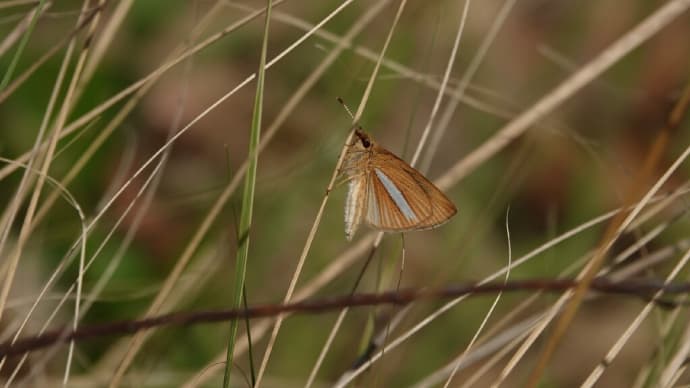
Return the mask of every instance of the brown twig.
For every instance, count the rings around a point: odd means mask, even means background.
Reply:
[[[405,289],[380,293],[364,293],[299,301],[292,303],[259,305],[242,309],[171,313],[138,320],[119,321],[93,326],[83,326],[75,331],[60,329],[21,339],[12,344],[8,341],[0,344],[0,357],[20,355],[59,343],[65,343],[107,336],[132,334],[159,326],[183,326],[201,323],[223,322],[236,319],[272,317],[287,313],[317,314],[341,309],[347,307],[368,306],[385,304],[404,305],[421,300],[449,299],[464,295],[479,295],[500,292],[520,292],[533,291],[562,292],[577,286],[577,282],[572,279],[532,279],[519,281],[490,283],[480,285],[467,283],[449,286],[439,289]],[[601,293],[633,296],[650,299],[652,294],[661,290],[667,294],[690,294],[690,283],[680,283],[664,285],[660,280],[631,280],[620,282],[613,282],[605,278],[596,278],[589,288]],[[679,305],[673,301],[655,300],[661,307],[674,307]]]

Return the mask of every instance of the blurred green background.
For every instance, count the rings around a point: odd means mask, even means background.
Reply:
[[[508,264],[505,219],[508,206],[513,259],[580,224],[620,206],[674,102],[680,97],[690,71],[690,15],[685,13],[447,191],[460,213],[440,229],[405,234],[405,266],[402,287],[425,287],[481,279]],[[246,158],[255,84],[249,83],[198,121],[174,142],[149,204],[138,196],[153,168],[134,179],[97,222],[88,239],[87,258],[113,233],[85,276],[84,293],[90,294],[107,271],[114,271],[82,322],[87,325],[142,316],[218,196]],[[461,103],[432,157],[426,176],[437,178],[660,6],[666,1],[529,1],[515,3],[464,93],[482,106]],[[246,286],[249,304],[282,301],[351,123],[335,97],[341,97],[355,110],[375,63],[349,48],[329,67],[288,116],[260,157]],[[257,69],[263,31],[262,15],[166,71],[139,99],[67,187],[90,221],[120,188],[165,142],[171,131],[178,131]],[[66,120],[67,126],[176,56],[176,48],[197,44],[266,4],[258,1],[233,2],[148,0],[131,2],[106,2],[88,52],[108,37],[103,54]],[[382,66],[360,123],[383,146],[409,161],[428,121],[436,95],[450,55],[464,1],[408,1],[385,58],[398,67]],[[480,297],[460,304],[389,355],[359,380],[359,386],[406,386],[420,380],[462,353],[494,298]],[[242,203],[240,186],[204,236],[166,304],[165,311],[229,308],[232,296],[237,224]],[[126,377],[125,386],[176,386],[203,373],[206,365],[224,352],[228,328],[225,323],[157,330],[138,354]],[[643,306],[640,300],[603,296],[585,305],[551,364],[543,386],[578,386]],[[7,340],[80,233],[80,220],[69,203],[60,199],[34,227],[20,260],[6,313],[0,322],[1,338]],[[346,7],[319,31],[267,71],[264,101],[264,131],[335,45],[327,36],[342,36],[376,1],[360,1]],[[0,104],[0,157],[16,160],[32,149],[67,49],[63,46]],[[266,375],[266,386],[303,386],[338,314],[289,317],[280,332]],[[12,82],[73,32],[83,3],[59,0],[42,13],[17,63]],[[350,367],[359,354],[374,316],[385,324],[391,308],[360,308],[349,313],[317,378],[317,385],[329,385]],[[351,245],[343,236],[343,206],[346,189],[342,184],[331,194],[297,289],[319,274]],[[290,1],[276,7],[270,27],[268,54],[269,61],[337,7],[339,2]],[[77,344],[72,375],[74,386],[101,386],[107,383],[121,359],[128,338],[103,338]],[[660,338],[658,318],[645,324],[599,381],[605,387],[631,387],[642,365],[652,365]],[[549,250],[511,273],[511,278],[555,277],[595,247],[605,225],[598,225]],[[472,1],[448,86],[455,91],[506,2]],[[49,173],[59,181],[75,165],[131,97],[127,97],[60,140]],[[398,281],[401,239],[388,234],[365,275],[360,291],[393,289]],[[674,223],[645,247],[649,252],[687,237],[688,220],[677,214],[687,205],[680,201],[614,247],[613,257],[645,232],[667,220]],[[392,1],[352,42],[357,46],[379,53],[399,5]],[[63,346],[47,361],[39,351],[24,366],[20,375],[58,384],[62,376],[66,352]],[[79,267],[73,262],[40,304],[24,334],[37,332],[75,278]],[[0,7],[0,36],[8,40],[35,3]],[[363,262],[363,257],[320,290],[315,296],[348,294]],[[675,132],[655,174],[661,175],[690,141],[687,121]],[[0,180],[0,202],[6,210],[17,192],[24,170],[18,170]],[[425,302],[415,306],[392,335],[399,335],[442,304]],[[512,311],[527,294],[504,295],[490,324]],[[511,377],[522,383],[541,347],[535,346]],[[684,183],[690,169],[684,164],[662,189],[666,192]],[[71,324],[73,296],[49,327]],[[27,207],[26,199],[9,233],[9,246],[16,242]],[[0,68],[4,76],[17,49],[16,41],[0,55]],[[523,315],[550,306],[556,296],[541,296]],[[503,366],[500,362],[476,386],[485,386],[495,379]],[[223,373],[216,367],[205,384],[217,386]],[[260,363],[266,337],[255,343],[255,363]],[[481,367],[481,362],[459,372],[458,383]],[[668,265],[649,269],[646,275],[662,277]],[[125,12],[121,23],[107,32],[119,9]],[[83,49],[86,33],[81,30],[76,41],[77,54]],[[247,353],[235,361],[248,374]],[[77,60],[74,54],[67,72],[70,81]],[[59,91],[58,108],[64,101],[65,86]],[[0,379],[8,378],[11,368],[3,367]],[[54,189],[48,185],[40,199],[44,200]]]

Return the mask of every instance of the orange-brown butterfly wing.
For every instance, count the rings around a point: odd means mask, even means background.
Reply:
[[[452,202],[437,188],[420,173],[398,157],[383,148],[376,146],[369,164],[368,200],[365,221],[377,229],[393,231],[401,231],[427,229],[443,224],[454,215],[457,211]]]
[[[445,223],[457,213],[457,209],[450,199],[446,195],[424,176],[420,172],[408,165],[407,171],[429,196],[431,205],[431,215],[426,219],[417,225],[417,229],[430,229],[441,225]]]
[[[366,215],[366,222],[373,227],[380,230],[397,231],[413,230],[421,222],[431,215],[431,207],[428,195],[422,190],[412,177],[402,171],[384,167],[372,167],[368,175],[368,197]]]

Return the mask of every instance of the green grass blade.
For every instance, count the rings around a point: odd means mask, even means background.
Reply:
[[[246,316],[244,320],[245,324],[246,332],[248,344],[248,353],[250,372],[251,381],[251,385],[253,388],[256,384],[256,371],[255,371],[253,350],[251,334],[250,319]],[[247,294],[245,285],[243,292],[243,303],[245,310],[248,309]]]
[[[272,1],[268,0],[267,5],[264,31],[260,61],[257,77],[257,85],[252,118],[249,148],[249,163],[244,185],[239,234],[240,236],[236,262],[235,285],[233,308],[241,308],[247,263],[252,215],[258,158],[258,148],[260,136],[266,57]],[[223,387],[228,388],[233,360],[235,341],[239,320],[231,321],[227,350]]]

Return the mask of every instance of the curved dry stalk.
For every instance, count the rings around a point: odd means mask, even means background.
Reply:
[[[35,213],[43,186],[52,160],[52,156],[56,148],[58,139],[67,115],[73,102],[71,97],[77,80],[80,76],[85,53],[82,53],[75,69],[62,106],[56,119],[48,147],[43,157],[41,171],[34,186],[33,193],[29,202],[19,234],[18,242],[8,257],[7,268],[3,285],[0,291],[0,318],[2,318],[5,306],[24,247],[28,240],[31,231]],[[55,105],[76,44],[75,37],[73,37],[63,60],[58,76],[50,98],[49,105],[34,145],[35,150],[41,142],[43,134],[48,125]],[[13,199],[8,211],[3,218],[3,235],[0,241],[0,252],[4,251],[3,247],[17,211],[23,200],[25,194],[29,188],[29,172],[33,167],[33,158],[23,177],[16,195]],[[80,18],[76,24],[80,25],[84,21]],[[97,22],[98,18],[92,18],[91,22]],[[68,356],[68,365],[71,358]],[[79,302],[76,303],[78,309]]]
[[[317,38],[317,41],[312,41],[316,46],[316,50],[321,50],[325,47],[326,48],[323,53],[323,56],[328,55],[331,48],[331,46],[328,42],[324,43],[323,42],[319,43]],[[654,235],[649,234],[646,236],[641,237],[643,238],[638,238],[638,236],[631,236],[632,238],[636,238],[635,245],[639,247],[641,245],[646,241],[650,241],[654,239]],[[141,374],[137,374],[139,373],[135,371],[141,368],[137,365],[130,367],[130,371],[127,373],[126,378],[128,379],[132,378],[136,376],[139,378],[144,378]],[[312,277],[308,277],[302,276],[303,279],[300,279],[300,281],[298,281],[298,287],[296,287],[294,293],[296,294],[303,290],[304,288],[304,284],[302,284],[312,279],[314,275],[310,276]],[[452,84],[448,86],[444,92],[444,94],[450,95],[452,99],[452,96],[453,90],[456,86],[454,85],[458,85],[458,82],[454,80],[450,80],[452,81],[448,81]],[[656,234],[661,233],[661,229],[659,226],[661,225],[653,224],[655,225],[650,225],[648,229],[645,225],[642,230],[646,231],[651,229],[651,233]],[[265,332],[266,328],[268,328],[272,327],[272,324],[269,319],[265,319],[267,320],[262,320],[258,322],[257,323],[259,328],[263,326]],[[104,376],[109,375],[110,370],[113,369],[113,366],[106,366],[107,369],[101,369],[103,370],[101,371],[105,373],[100,373],[100,376]],[[439,81],[437,82],[440,83],[442,77],[439,73],[438,77],[430,76],[422,76],[426,79]],[[433,125],[435,126],[434,130],[436,130],[440,125],[441,124],[443,115],[438,115],[435,120],[438,123]],[[480,338],[475,345],[472,350],[471,354],[474,354],[478,349],[479,348],[482,341],[482,338]],[[436,134],[431,134],[429,141],[429,143],[426,147],[425,153],[428,151],[431,144],[435,135]],[[455,355],[451,355],[451,357],[448,361],[452,364],[458,360],[457,357],[456,359],[457,354]],[[367,61],[363,62],[359,61],[356,63],[361,64],[363,63],[363,66],[371,68],[370,64]],[[197,259],[199,256],[200,251],[199,253],[195,253],[194,252],[194,257],[190,263],[198,261]],[[492,323],[489,327],[486,328],[482,334],[482,337],[485,337],[489,334],[485,334],[491,326],[496,326]],[[188,265],[189,268],[184,269],[182,276],[187,276],[185,275],[189,273],[191,266]],[[626,250],[625,254],[626,256],[628,252],[632,252],[632,251],[637,248],[632,246]],[[669,213],[664,213],[661,217],[665,218],[660,222],[665,222],[667,219]],[[495,6],[490,8],[493,10],[498,10],[501,6],[501,4],[495,4]],[[386,350],[386,355],[390,354],[394,354],[390,349],[392,348],[388,347]],[[676,216],[676,209],[672,209],[674,213],[669,217],[675,218]],[[279,360],[278,359],[274,357],[278,357],[278,353],[277,352],[274,356],[273,362],[277,362]],[[100,378],[94,374],[87,370],[86,373],[88,373],[95,378]],[[451,105],[449,104],[444,104],[442,112],[443,114],[444,112],[443,111],[448,112],[448,110],[446,110],[446,105]],[[497,156],[500,156],[506,150],[502,150],[497,152]],[[634,223],[638,223],[641,219],[641,216],[634,220]],[[206,241],[210,236],[207,231],[206,236],[204,236],[204,240]],[[173,255],[172,259],[175,259],[181,252],[180,250],[178,253]],[[24,264],[24,260],[23,259],[20,263],[20,269],[23,268]],[[289,327],[285,326],[282,334],[285,335],[288,333],[284,331],[288,329],[288,328]],[[358,262],[355,260],[363,261],[358,258],[356,258],[352,260],[353,264]],[[239,345],[238,348],[235,353],[237,354],[241,353],[241,350]],[[265,376],[264,382],[269,384],[268,377],[268,376]],[[333,354],[334,350],[331,350],[328,354],[330,355],[329,356],[333,357],[334,353]],[[318,240],[317,240],[315,241],[314,242],[314,247],[315,249],[318,244]],[[392,9],[389,10],[392,12],[386,13],[390,16],[394,15],[393,14]],[[324,231],[325,223],[324,225],[320,225],[322,226],[321,231],[322,233]],[[251,332],[254,333],[255,331],[255,327],[251,327]],[[645,212],[648,212],[651,207],[651,206],[647,208],[646,207]],[[170,301],[170,297],[169,296],[166,300],[166,304]],[[281,344],[285,345],[286,343],[284,344],[282,343],[284,339],[285,338],[280,338]],[[627,266],[627,263],[625,269],[632,269],[632,267]],[[338,333],[340,337],[344,335],[344,332],[340,333]],[[492,160],[497,160],[493,157],[488,159],[489,161]],[[337,256],[337,253],[342,253],[342,249],[341,252],[336,252],[335,251],[336,255],[333,255],[333,257]],[[338,37],[338,41],[342,41],[342,37]],[[149,171],[145,171],[144,175],[148,175]],[[463,369],[464,373],[468,373],[467,369]],[[245,14],[239,14],[241,15],[234,14],[238,17],[239,17]],[[45,195],[49,193],[45,189],[44,191]],[[650,260],[652,260],[647,258],[647,256],[645,256],[644,260]],[[183,374],[182,376],[180,376],[184,379],[189,377],[187,376],[186,378]],[[396,329],[395,337],[399,334]],[[102,366],[107,363],[104,362],[99,364],[101,365]],[[359,13],[362,9],[360,7],[357,12]],[[328,143],[327,145],[329,148],[332,144]],[[311,254],[313,255],[315,251],[313,250],[312,249]],[[113,346],[110,350],[114,350],[116,348]],[[43,367],[44,366],[40,365],[38,367],[39,369]],[[327,263],[330,269],[330,266],[331,262]],[[256,338],[252,338],[252,341],[256,341]],[[161,369],[159,368],[155,368],[157,369],[155,373],[158,373],[158,369]],[[431,105],[431,101],[429,101],[429,108]],[[140,358],[144,359],[141,357],[137,356],[137,360]],[[411,321],[412,324],[416,323],[415,321]],[[657,220],[654,222],[659,222],[658,218],[657,216]],[[583,236],[588,236],[588,234],[583,234]],[[384,364],[389,365],[389,361]],[[72,383],[76,380],[72,379],[71,381]],[[108,112],[107,112],[109,116],[112,113]],[[488,163],[483,166],[487,166],[490,164]],[[46,202],[42,201],[41,201],[43,205]],[[458,242],[453,243],[457,246]],[[334,317],[327,320],[329,320],[335,318],[335,316],[332,316]],[[271,372],[267,373],[270,377]],[[620,62],[623,63],[627,63],[627,59],[625,62]],[[370,244],[369,246],[364,249],[367,249],[370,247]],[[111,352],[111,355],[115,353],[116,352]],[[37,365],[34,363],[32,363],[33,366]],[[385,67],[385,63],[381,65]],[[497,105],[501,105],[500,101]],[[52,195],[52,190],[51,188],[50,192]],[[103,224],[102,220],[99,224]],[[678,258],[674,257],[674,261]],[[503,366],[501,365],[500,364],[499,369]],[[379,365],[378,367],[377,365],[377,369],[380,369]],[[161,370],[162,374],[167,372],[164,372]],[[651,15],[652,10],[648,15]],[[448,26],[443,27],[448,29]],[[452,28],[456,28],[453,26],[449,27]],[[549,236],[546,237],[553,237],[553,235]],[[98,41],[94,40],[94,45],[96,41],[97,42]],[[352,45],[351,47],[357,47],[353,45]],[[385,57],[384,59],[384,63],[386,61]],[[562,77],[566,79],[567,76]],[[450,98],[449,97],[448,102],[450,102]],[[125,101],[122,101],[123,103],[126,102],[126,98]],[[503,106],[510,106],[507,104]],[[148,167],[152,169],[153,166]],[[398,352],[399,354],[400,349],[399,347]],[[478,366],[475,366],[471,368],[475,368]],[[207,371],[202,372],[206,374]],[[107,377],[106,376],[105,381],[107,381]],[[441,58],[436,58],[436,60],[440,59]],[[70,138],[65,138],[65,140],[69,139]],[[330,205],[334,205],[331,203],[329,206],[330,209]],[[460,4],[456,5],[460,7]],[[383,19],[379,19],[380,22]],[[285,27],[289,29],[291,28],[289,27]],[[288,45],[291,42],[287,42]],[[322,44],[326,44],[323,47]],[[300,170],[301,173],[304,170]],[[476,173],[479,173],[478,169]],[[19,177],[18,173],[16,177]],[[363,234],[362,237],[366,237]],[[651,265],[651,261],[649,263],[649,265]],[[310,266],[315,263],[311,263]],[[346,324],[342,325],[346,327]],[[264,336],[264,342],[266,338]],[[376,371],[376,368],[372,370]],[[201,370],[197,371],[201,373]],[[446,47],[451,47],[449,46],[443,46]],[[327,214],[325,217],[328,218]],[[356,59],[356,54],[354,56]],[[475,94],[470,91],[470,93]],[[154,166],[155,164],[157,162],[154,162]],[[336,314],[340,312],[339,310]],[[161,334],[157,332],[159,334],[155,334],[157,335]],[[321,334],[326,334],[325,332]],[[63,348],[61,349],[67,349],[65,348],[67,347]],[[198,248],[197,247],[197,252],[198,252]],[[337,284],[335,283],[330,283],[333,284]],[[415,318],[418,319],[422,319],[420,318]],[[399,30],[397,33],[399,34]],[[379,76],[379,80],[381,79]],[[379,86],[377,83],[377,87]],[[281,108],[280,106],[277,108]],[[454,162],[456,161],[452,161],[450,162]],[[475,175],[477,174],[473,174],[473,176]],[[624,276],[626,275],[622,275],[620,276]],[[53,304],[51,301],[51,305]],[[163,308],[167,308],[167,306]],[[415,339],[416,343],[417,339]],[[126,341],[122,341],[120,342],[124,342]],[[306,272],[305,274],[302,275],[306,275]],[[270,370],[273,370],[273,366],[272,369]],[[378,4],[378,2],[375,3]],[[487,101],[489,101],[488,98]],[[541,130],[538,131],[541,132]],[[45,141],[44,144],[46,144]],[[357,264],[354,265],[357,266]],[[323,374],[323,372],[320,373]],[[509,1],[511,0],[506,0]],[[373,2],[372,5],[374,4]],[[463,44],[465,43],[464,41]],[[354,53],[354,48],[353,51]],[[313,66],[308,66],[311,67]],[[594,81],[597,82],[599,81]],[[364,85],[359,85],[362,86]],[[428,95],[428,90],[427,93]],[[118,109],[120,108],[115,108]],[[114,113],[116,112],[111,112]],[[210,200],[209,203],[211,202]],[[41,210],[40,208],[39,211]],[[325,219],[324,222],[326,221]],[[190,236],[191,238],[191,233]],[[623,254],[621,257],[622,258]],[[70,300],[72,299],[67,299]],[[67,302],[70,303],[72,302]],[[278,345],[281,346],[283,345]],[[410,345],[405,345],[408,346]],[[143,352],[142,355],[143,357]],[[51,361],[52,362],[55,360]],[[425,372],[428,373],[430,372]]]
[[[481,365],[472,376],[466,379],[462,385],[458,388],[467,388],[475,386],[478,380],[516,347],[519,345],[520,341],[524,339],[528,332],[526,329],[520,336],[516,336],[513,340],[507,343],[502,347],[490,358]]]
[[[158,78],[154,78],[144,85],[113,119],[91,144],[62,180],[63,184],[66,185],[71,182],[105,141],[136,105],[145,92]],[[75,244],[53,272],[31,307],[13,338],[16,340],[29,320],[36,308],[57,278],[72,260],[77,245]],[[119,225],[130,212],[136,200],[133,200],[120,217],[87,263],[84,272],[88,269],[104,247]],[[37,213],[35,225],[48,211],[57,198],[57,192],[52,192]],[[191,35],[196,36],[209,24],[211,17],[217,10],[217,6],[208,12]],[[74,288],[73,284],[58,305],[54,308],[52,316],[54,316]],[[100,216],[99,214],[87,227],[87,234],[92,230]],[[159,167],[156,167],[141,189],[144,190]],[[102,207],[101,216],[109,207],[108,203]],[[46,321],[44,328],[50,323]],[[140,190],[138,197],[142,191]]]
[[[45,157],[46,161],[43,170],[47,172],[53,157],[61,131],[63,128],[69,113],[76,104],[75,92],[79,81],[82,75],[82,71],[89,52],[89,48],[88,43],[94,34],[100,20],[101,11],[97,11],[95,15],[90,19],[87,33],[86,42],[79,56],[60,112],[58,116],[51,145],[48,152]],[[86,236],[82,235],[80,239],[82,246],[78,270],[76,294],[72,327],[75,331],[79,321],[83,282],[85,259],[85,252]],[[68,384],[75,343],[71,341],[69,347],[63,381],[63,386]],[[81,15],[78,19],[78,24],[82,23],[86,15],[85,12],[88,8],[89,2],[84,2]]]
[[[148,191],[144,203],[138,210],[134,217],[133,227],[128,232],[123,243],[110,261],[106,270],[100,278],[86,299],[85,303],[76,319],[81,320],[100,293],[102,287],[104,287],[109,277],[108,273],[114,271],[129,244],[127,241],[132,239],[138,223],[142,218],[155,192],[155,188]],[[139,191],[119,217],[84,266],[82,272],[86,273],[124,220],[129,214],[140,197],[146,190],[153,179],[160,176],[159,171],[163,166],[161,160],[143,183]],[[53,309],[48,319],[44,322],[40,332],[46,331],[59,311],[67,300],[71,300],[70,296],[78,284],[75,280],[58,300],[57,304]],[[29,310],[12,338],[12,342],[16,342],[28,322],[40,302],[45,301],[46,286],[34,300]],[[64,259],[51,276],[48,284],[52,283],[65,266]],[[32,364],[44,363],[54,355],[56,348],[42,356],[42,360],[36,361]],[[17,365],[13,373],[14,376],[20,369],[28,355],[24,355]],[[80,241],[86,241],[86,235],[93,224],[85,226],[85,232]],[[157,179],[153,184],[154,188],[158,181]],[[13,381],[9,378],[8,385]]]
[[[81,238],[82,242],[80,246],[80,260],[83,262],[86,250],[85,244],[87,231],[86,218],[81,207],[72,194],[67,188],[54,178],[49,175],[44,175],[44,179],[49,183],[58,189],[58,192],[61,193],[61,197],[65,199],[67,203],[75,209],[80,220],[81,232]],[[24,168],[34,174],[39,175],[43,174],[43,172],[26,165],[21,165],[20,167]],[[7,383],[9,385],[11,382],[14,375],[18,372],[20,368],[16,367]],[[16,161],[0,157],[0,160],[8,163],[17,163]],[[6,357],[2,357],[0,360],[0,368],[5,365]],[[27,355],[25,355],[19,363],[22,364]],[[18,338],[15,336],[13,342]]]
[[[503,293],[499,292],[493,302],[479,327],[461,355],[457,359],[455,366],[449,375],[443,388],[449,387],[459,368],[480,334],[496,307]],[[509,219],[509,214],[510,208],[507,209],[505,220],[505,225],[508,249],[508,262],[506,274],[504,280],[504,284],[507,284],[510,274],[509,270],[512,264],[512,252],[510,236]]]

